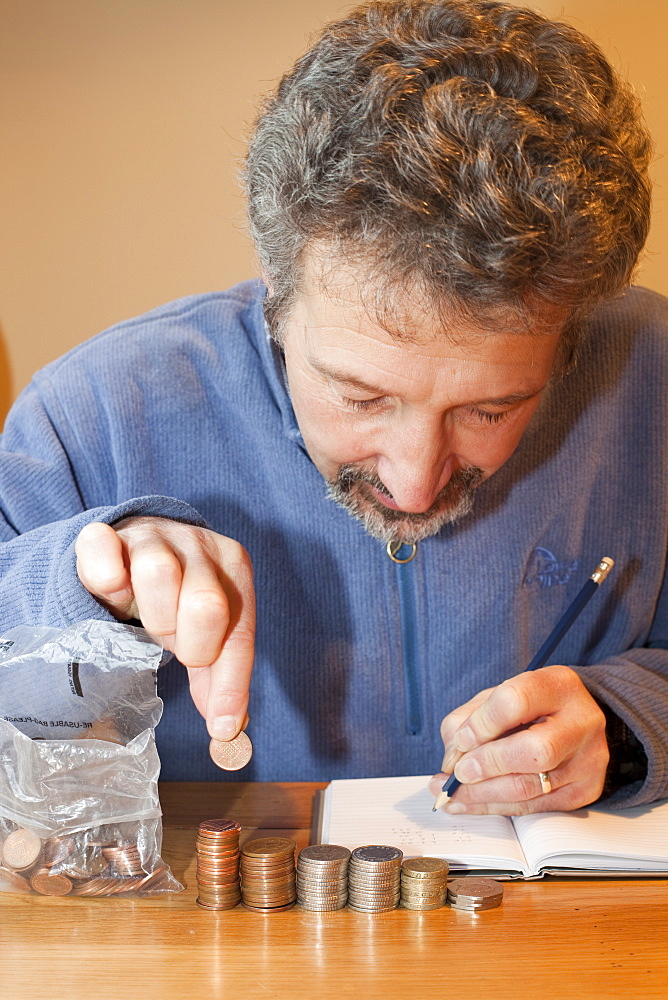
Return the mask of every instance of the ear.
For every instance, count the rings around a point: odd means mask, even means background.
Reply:
[[[274,293],[272,284],[269,278],[267,273],[263,267],[261,270],[261,276],[264,283],[267,288],[268,297],[272,297]]]

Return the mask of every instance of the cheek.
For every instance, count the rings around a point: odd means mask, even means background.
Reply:
[[[468,463],[477,465],[491,473],[501,467],[510,457],[516,449],[529,422],[531,414],[527,415],[523,414],[521,418],[473,432],[460,442],[461,446],[459,450]]]
[[[323,464],[327,466],[328,476],[337,471],[341,464],[359,461],[368,457],[373,436],[367,426],[362,426],[348,411],[344,412],[330,403],[312,395],[293,395],[292,403],[305,444],[315,464],[322,468]]]

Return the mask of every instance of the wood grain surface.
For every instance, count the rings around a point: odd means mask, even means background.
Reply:
[[[166,783],[161,786],[164,821],[163,855],[187,889],[178,895],[145,900],[56,898],[0,893],[0,1000],[173,1000],[196,998],[262,998],[286,1000],[337,998],[451,997],[455,1000],[668,997],[668,880],[556,880],[506,884],[502,907],[475,915],[447,908],[423,913],[403,910],[374,915],[345,910],[323,914],[294,909],[276,914],[253,913],[240,906],[230,911],[207,912],[195,904],[195,831],[200,819],[230,816],[244,824],[243,839],[271,832],[292,836],[300,847],[307,845],[312,794],[321,784],[204,784]]]

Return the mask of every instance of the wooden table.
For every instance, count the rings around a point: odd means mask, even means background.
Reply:
[[[319,914],[298,908],[268,915],[243,909],[208,912],[195,905],[195,830],[200,819],[229,816],[244,824],[244,839],[273,832],[294,837],[299,847],[307,845],[311,798],[315,784],[163,784],[160,789],[165,817],[163,855],[187,889],[182,894],[146,900],[59,898],[0,893],[0,1000],[161,1000],[165,998],[255,998],[288,1000],[334,998],[448,997],[456,1000],[647,997],[668,997],[668,880],[545,881],[507,884],[502,907],[475,915],[447,908],[422,913],[402,910],[372,916],[348,910]]]

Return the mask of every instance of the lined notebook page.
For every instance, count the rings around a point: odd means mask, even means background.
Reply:
[[[632,808],[613,812],[595,808],[584,809],[569,813],[546,813],[533,816],[515,817],[513,821],[528,861],[533,868],[549,865],[577,868],[631,869],[635,868],[668,871],[668,799],[649,806]]]
[[[340,780],[332,781],[326,791],[322,827],[322,841],[352,848],[368,844],[386,844],[399,848],[407,856],[438,856],[446,858],[452,867],[494,868],[524,871],[526,862],[510,820],[505,817],[450,817],[441,811],[432,813],[434,799],[427,788],[428,776]]]

